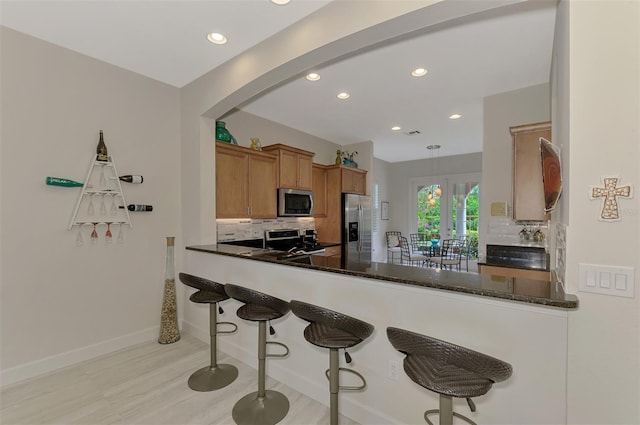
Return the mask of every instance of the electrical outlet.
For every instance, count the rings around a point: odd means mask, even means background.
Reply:
[[[399,379],[400,368],[399,364],[397,360],[389,360],[388,365],[388,377],[391,379],[398,381]]]

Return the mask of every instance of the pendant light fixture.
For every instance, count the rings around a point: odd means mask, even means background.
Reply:
[[[437,176],[437,162],[438,162],[437,155],[437,151],[440,149],[441,145],[437,144],[432,145],[426,146],[430,153],[430,170],[436,170],[431,177]],[[429,202],[429,206],[432,208],[436,206],[436,199],[440,197],[442,192],[440,187],[438,184],[433,193],[429,191],[427,198]],[[436,153],[436,159],[434,163],[433,158],[434,150]]]

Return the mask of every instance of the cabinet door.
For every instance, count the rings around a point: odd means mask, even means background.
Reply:
[[[296,189],[298,181],[298,154],[284,150],[279,150],[279,187],[286,188]]]
[[[249,170],[249,189],[250,197],[249,201],[250,209],[250,216],[253,218],[276,218],[277,214],[277,186],[276,182],[277,174],[277,165],[275,157],[267,157],[259,155],[250,155],[249,159],[250,163]]]
[[[364,195],[366,192],[366,175],[361,173],[358,173],[354,172],[353,177],[353,193]]]
[[[298,155],[298,188],[308,190],[312,190],[312,157],[302,155]]]
[[[323,168],[314,166],[312,169],[312,188],[314,199],[314,217],[327,217],[327,183],[326,170]]]
[[[551,141],[550,123],[543,123],[526,126],[513,127],[510,129],[513,135],[513,216],[515,221],[545,221],[549,219],[549,215],[544,211],[545,205],[540,148],[539,147],[539,138],[543,137]]]
[[[216,218],[248,218],[249,196],[247,181],[249,172],[249,163],[248,154],[220,147],[216,149]]]
[[[344,193],[365,194],[366,182],[366,176],[364,173],[360,173],[354,170],[345,169],[343,168],[341,173],[342,177],[342,192]]]

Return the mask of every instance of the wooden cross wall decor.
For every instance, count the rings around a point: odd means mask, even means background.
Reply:
[[[590,193],[590,198],[593,199],[604,198],[602,209],[600,215],[600,219],[605,220],[621,220],[620,215],[617,197],[625,197],[630,198],[632,191],[631,186],[616,187],[619,179],[615,177],[610,177],[608,178],[603,178],[604,183],[604,187],[592,187]]]

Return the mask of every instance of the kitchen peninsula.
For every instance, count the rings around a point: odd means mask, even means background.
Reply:
[[[479,409],[471,417],[479,423],[564,423],[566,415],[568,313],[578,308],[577,297],[564,293],[556,282],[541,282],[376,263],[365,270],[347,270],[316,264],[317,256],[293,257],[282,261],[272,252],[250,247],[211,244],[187,247],[185,268],[192,273],[222,283],[238,284],[287,300],[305,301],[349,315],[374,325],[375,329],[370,338],[350,351],[354,362],[367,381],[366,391],[341,393],[341,412],[359,423],[414,423],[428,406],[438,406],[437,397],[426,393],[402,374],[396,381],[388,372],[391,363],[401,364],[403,358],[388,342],[385,331],[388,326],[403,328],[461,345],[506,361],[514,367],[512,379],[495,385],[490,395],[474,399]],[[269,376],[323,403],[327,403],[326,386],[323,377],[327,364],[326,356],[317,348],[307,343],[301,335],[306,323],[290,314],[272,322],[277,333],[272,338],[289,346],[292,352],[285,360],[269,363]],[[219,339],[218,348],[233,358],[255,367],[255,330],[250,322],[237,321],[238,333]],[[208,309],[188,309],[184,322],[187,331],[206,341],[209,337]],[[232,312],[237,308],[234,301],[228,301],[225,311]],[[464,400],[456,400],[458,410],[466,409]],[[389,393],[403,394],[389,403]]]
[[[395,284],[410,285],[509,300],[541,305],[571,309],[578,308],[578,298],[574,295],[565,293],[560,283],[556,281],[551,282],[520,278],[468,273],[374,262],[364,267],[341,267],[334,262],[327,262],[325,255],[293,255],[265,249],[221,244],[213,245],[190,246],[185,249],[213,254],[229,256],[274,263],[282,265],[380,280]]]

